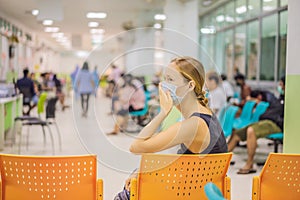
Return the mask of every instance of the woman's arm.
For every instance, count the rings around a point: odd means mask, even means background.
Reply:
[[[166,130],[154,135],[144,131],[139,134],[138,138],[133,142],[130,148],[130,152],[138,154],[143,153],[151,153],[156,152],[167,149],[179,144],[184,143],[189,143],[193,141],[199,129],[200,120],[196,118],[190,118],[182,122],[178,122],[170,127]],[[157,116],[157,121],[159,120],[159,116]],[[156,119],[152,120],[156,122]],[[142,137],[139,135],[143,134]]]

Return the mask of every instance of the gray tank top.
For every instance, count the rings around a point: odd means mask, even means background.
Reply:
[[[196,116],[202,118],[206,123],[209,129],[210,137],[210,142],[207,148],[201,152],[199,153],[192,152],[183,144],[181,144],[181,149],[179,149],[177,153],[180,154],[207,154],[224,153],[228,152],[226,140],[222,129],[218,120],[215,115],[210,115],[199,113],[193,113],[190,117]]]

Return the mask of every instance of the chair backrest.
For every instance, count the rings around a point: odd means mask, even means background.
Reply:
[[[222,194],[218,187],[214,184],[214,183],[210,182],[206,184],[204,188],[206,196],[207,196],[209,200],[225,200],[225,199]]]
[[[222,191],[224,194],[225,184],[225,179],[232,155],[232,153],[224,153],[225,154],[189,155],[170,155],[148,154],[142,155],[139,175],[137,181],[138,184],[137,189],[137,193],[138,199],[147,200],[159,199],[186,200],[193,200],[206,199],[204,191],[204,187],[206,183],[211,182],[215,183]]]
[[[219,117],[219,121],[222,127],[225,137],[227,137],[231,135],[233,127],[233,123],[234,123],[235,116],[239,108],[236,106],[230,106],[228,107],[227,107],[223,110],[222,108],[221,112],[222,112],[220,116]]]
[[[58,100],[58,99],[59,98],[56,97],[52,98],[47,101],[46,112],[46,119],[53,118],[54,120],[55,116],[55,110],[56,112],[55,106]]]
[[[299,184],[300,176],[300,154],[292,154],[274,153],[270,153],[266,162],[260,174],[260,185],[259,194],[259,199],[265,199],[280,200],[284,199],[295,200],[300,200],[300,182]]]
[[[241,116],[240,114],[240,119],[245,120],[250,120],[251,118],[253,109],[256,103],[255,101],[247,101],[244,105],[242,111]]]
[[[38,103],[37,104],[37,108],[38,114],[40,114],[44,112],[45,102],[47,99],[47,94],[46,92],[42,92],[39,97]]]
[[[269,103],[267,102],[261,102],[256,106],[255,110],[252,115],[251,119],[251,123],[257,122],[259,121],[259,117],[266,111],[269,106]]]
[[[0,162],[2,189],[0,199],[6,200],[27,199],[35,200],[46,199],[55,199],[60,200],[75,199],[96,200],[96,193],[97,163],[95,155],[69,156],[53,157],[32,156],[6,155],[0,154]]]

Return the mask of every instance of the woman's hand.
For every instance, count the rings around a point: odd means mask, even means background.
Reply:
[[[170,91],[166,91],[165,93],[162,88],[160,83],[159,86],[159,91],[160,105],[161,111],[164,115],[168,115],[171,110],[173,106],[173,101],[170,94]]]

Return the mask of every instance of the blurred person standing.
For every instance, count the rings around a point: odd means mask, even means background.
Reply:
[[[225,106],[226,102],[226,95],[223,88],[221,87],[220,83],[220,79],[217,73],[216,72],[212,72],[207,75],[207,88],[209,91],[208,97],[209,101],[209,106],[216,115],[218,116],[218,112]]]
[[[94,70],[92,74],[93,74],[93,78],[95,86],[95,98],[97,95],[97,91],[99,84],[99,76],[97,68],[97,66],[95,66]]]
[[[89,67],[87,62],[84,62],[82,69],[79,71],[76,77],[75,82],[75,90],[81,97],[82,115],[83,117],[87,117],[88,107],[89,103],[89,99],[90,95],[94,92],[95,84],[94,82],[92,73],[89,72]]]
[[[229,101],[234,95],[234,91],[233,87],[229,81],[227,80],[227,76],[225,74],[221,74],[222,84],[222,85],[224,89],[225,95],[226,93],[226,99],[228,103]]]
[[[28,110],[27,112],[23,111],[23,115],[30,115],[30,111],[37,105],[37,99],[34,86],[34,82],[29,78],[29,71],[27,68],[23,70],[23,78],[22,78],[18,80],[17,81],[16,85],[20,92],[21,93],[23,94],[23,106],[25,105],[29,106]],[[33,102],[33,106],[32,104]]]

